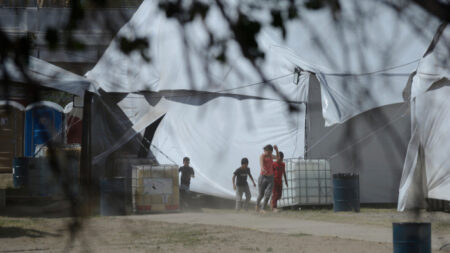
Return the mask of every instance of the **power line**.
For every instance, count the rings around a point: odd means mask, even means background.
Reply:
[[[420,59],[417,59],[400,65],[390,67],[383,69],[371,72],[363,73],[322,73],[322,74],[330,76],[367,76],[371,75],[380,74],[387,76],[408,76],[411,74],[409,73],[382,73],[385,72],[403,67],[416,63],[420,61]]]

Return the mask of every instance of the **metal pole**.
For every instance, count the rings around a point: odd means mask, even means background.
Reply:
[[[93,189],[92,182],[92,177],[91,170],[92,166],[91,161],[91,112],[92,98],[93,94],[87,91],[86,91],[84,96],[83,107],[82,137],[82,144],[80,164],[80,183],[81,193],[88,206],[88,213],[90,214],[92,210],[91,205],[93,201],[92,194]]]

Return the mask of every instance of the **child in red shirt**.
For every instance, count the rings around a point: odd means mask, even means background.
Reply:
[[[283,161],[284,156],[283,152],[279,152],[279,157],[276,162],[273,162],[273,163],[274,185],[272,194],[271,205],[272,209],[274,212],[278,212],[277,206],[277,202],[280,198],[281,200],[282,192],[282,178],[284,174],[284,180],[287,188],[288,186],[285,170],[285,164]]]
[[[279,155],[278,148],[276,145],[273,146],[269,144],[264,147],[264,153],[260,157],[260,163],[261,171],[260,175],[258,179],[258,189],[259,193],[256,204],[256,212],[265,212],[264,210],[268,203],[273,190],[274,177],[273,176],[273,159],[279,159]],[[264,201],[262,207],[262,211],[260,205],[261,201],[264,197]],[[276,156],[273,155],[274,148],[276,152]]]

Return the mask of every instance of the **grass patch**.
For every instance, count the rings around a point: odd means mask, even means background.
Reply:
[[[297,233],[293,234],[289,234],[289,236],[294,237],[299,237],[312,236],[310,234],[302,233]]]
[[[164,234],[165,239],[160,243],[169,244],[181,244],[187,247],[199,245],[204,244],[208,244],[218,240],[219,239],[215,237],[206,232],[206,230],[193,230],[188,227],[184,227],[173,231],[169,231]]]
[[[8,173],[4,174],[0,174],[0,189],[5,189],[14,187],[13,186],[13,178],[12,174]]]
[[[432,229],[440,232],[449,231],[450,233],[450,222],[439,222],[441,223],[434,222],[436,223],[432,223]]]
[[[25,227],[30,226],[36,223],[34,220],[30,219],[16,219],[4,218],[0,217],[0,226],[4,227],[6,226]]]
[[[257,251],[257,249],[252,247],[242,246],[240,248],[241,251],[249,251],[254,252],[252,251]]]

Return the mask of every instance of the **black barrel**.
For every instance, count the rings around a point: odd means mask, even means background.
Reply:
[[[345,174],[339,173],[341,174],[333,174],[333,185],[334,207],[334,212],[345,211],[349,211],[360,212],[359,182],[359,175],[355,174]]]
[[[419,223],[407,222],[405,223],[393,223],[393,239],[394,253],[431,253],[431,223]]]
[[[126,207],[125,202],[125,178],[121,177],[117,177],[113,178],[105,178],[101,179],[100,186],[101,187],[100,192],[100,214],[103,216],[120,215],[124,215],[126,211],[125,208]]]
[[[16,188],[26,187],[28,182],[28,166],[30,158],[24,157],[18,157],[13,159],[13,186]]]

